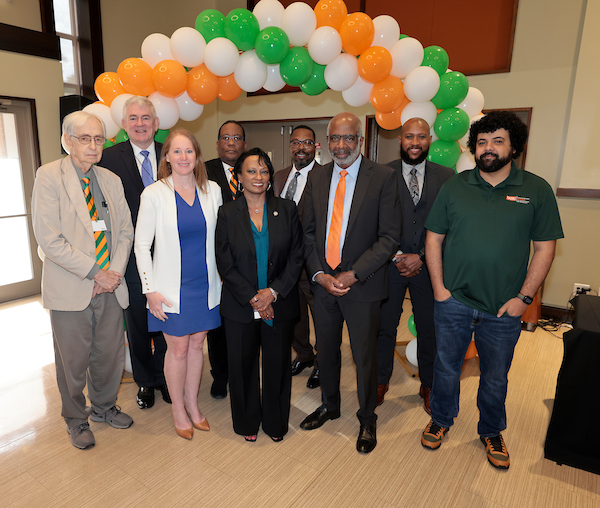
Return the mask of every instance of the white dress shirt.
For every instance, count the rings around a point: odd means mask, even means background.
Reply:
[[[292,167],[282,191],[279,197],[285,197],[288,188],[291,182],[295,177],[296,172],[299,172],[301,174],[297,178],[297,185],[295,194],[293,198],[297,206],[301,198],[307,181],[308,173],[312,170],[315,164],[315,159],[309,165],[299,170],[296,169],[295,164]]]
[[[141,153],[142,150],[147,150],[149,153],[148,157],[152,166],[153,179],[156,183],[157,179],[157,168],[158,162],[156,158],[156,148],[153,140],[151,144],[148,148],[144,149],[139,147],[130,141],[131,145],[133,149],[136,162],[138,170],[142,177],[142,165],[144,160],[144,156]]]

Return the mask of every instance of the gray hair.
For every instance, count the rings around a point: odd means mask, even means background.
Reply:
[[[362,122],[359,118],[358,121],[359,126],[357,132],[356,136],[357,134],[358,139],[363,138]],[[327,130],[326,134],[328,138],[330,134],[330,126],[335,117],[329,121],[329,122],[327,126]]]
[[[103,135],[106,137],[105,125],[101,118],[96,115],[83,111],[76,111],[65,116],[62,127],[61,144],[66,153],[70,153],[67,145],[65,141],[65,136],[74,136],[77,128],[82,126],[91,118],[97,120],[101,126],[103,131]]]
[[[150,108],[153,121],[157,119],[157,114],[154,106],[152,102],[148,98],[141,96],[136,95],[126,100],[123,107],[123,119],[127,122],[127,112],[128,108],[132,105],[137,105],[140,107],[148,107]]]

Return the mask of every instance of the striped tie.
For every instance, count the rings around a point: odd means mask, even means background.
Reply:
[[[106,239],[104,231],[95,231],[94,234],[96,246],[96,253],[97,263],[101,269],[109,269],[109,256]],[[100,219],[99,218],[89,187],[90,178],[85,177],[81,180],[84,182],[84,194],[92,222]]]
[[[238,184],[234,171],[234,168],[229,168],[229,170],[231,174],[231,178],[229,183],[230,191],[231,191],[233,200],[235,200],[236,199]]]
[[[343,218],[344,202],[346,186],[346,182],[345,178],[348,173],[345,169],[340,172],[340,179],[337,186],[335,195],[332,215],[329,233],[327,240],[327,245],[326,260],[328,264],[332,269],[336,269],[341,261],[340,247],[341,245],[341,234]]]

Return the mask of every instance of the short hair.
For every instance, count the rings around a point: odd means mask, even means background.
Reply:
[[[511,158],[515,159],[519,157],[523,151],[528,137],[528,133],[527,126],[518,118],[516,114],[510,111],[496,110],[489,113],[471,125],[469,137],[467,145],[472,154],[476,154],[477,138],[480,133],[489,133],[494,132],[500,129],[506,129],[509,135],[511,146],[514,151]]]
[[[243,126],[238,122],[234,120],[226,120],[220,127],[218,133],[218,140],[220,139],[221,135],[221,131],[224,126],[228,124],[234,124],[238,126],[239,126],[242,131],[242,140],[245,140],[245,130]]]
[[[234,167],[234,171],[237,176],[241,175],[243,164],[246,159],[251,156],[258,156],[259,162],[264,164],[267,168],[269,172],[269,181],[272,185],[274,174],[274,169],[272,163],[268,154],[261,149],[257,147],[255,147],[241,154],[236,163]],[[273,192],[271,187],[268,192]],[[238,183],[240,180],[238,177]]]
[[[291,130],[290,137],[294,132],[298,130],[303,129],[307,130],[311,132],[313,136],[313,140],[317,141],[316,140],[316,135],[314,130],[310,127],[306,125],[299,125],[295,127]]]
[[[96,115],[83,111],[76,111],[69,114],[64,117],[62,127],[61,144],[66,153],[70,153],[67,145],[65,141],[65,135],[74,136],[77,128],[82,126],[91,118],[92,118],[98,121],[102,128],[104,137],[106,137],[105,125],[101,118]]]
[[[188,129],[178,128],[170,132],[162,147],[160,160],[158,166],[157,177],[165,183],[167,178],[172,174],[171,164],[166,161],[166,157],[171,147],[173,140],[176,136],[184,136],[191,142],[195,152],[196,157],[196,161],[193,172],[195,177],[196,185],[200,188],[202,192],[206,194],[208,190],[208,178],[206,168],[203,159],[200,146],[196,138]]]
[[[158,118],[157,115],[156,110],[153,103],[149,99],[145,97],[136,95],[126,100],[123,106],[123,119],[127,122],[127,109],[132,105],[137,105],[140,107],[150,107],[152,117],[154,121]]]

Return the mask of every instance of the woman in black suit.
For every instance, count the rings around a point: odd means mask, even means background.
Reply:
[[[217,266],[223,281],[223,289],[220,309],[227,339],[230,393],[234,431],[249,441],[256,441],[259,425],[276,442],[281,441],[288,430],[291,392],[291,344],[295,322],[300,313],[296,286],[303,263],[302,230],[295,203],[274,196],[271,187],[274,171],[268,155],[257,147],[242,154],[235,165],[235,170],[242,192],[236,200],[225,204],[219,210],[216,235]],[[262,404],[259,375],[259,355],[262,346]]]

